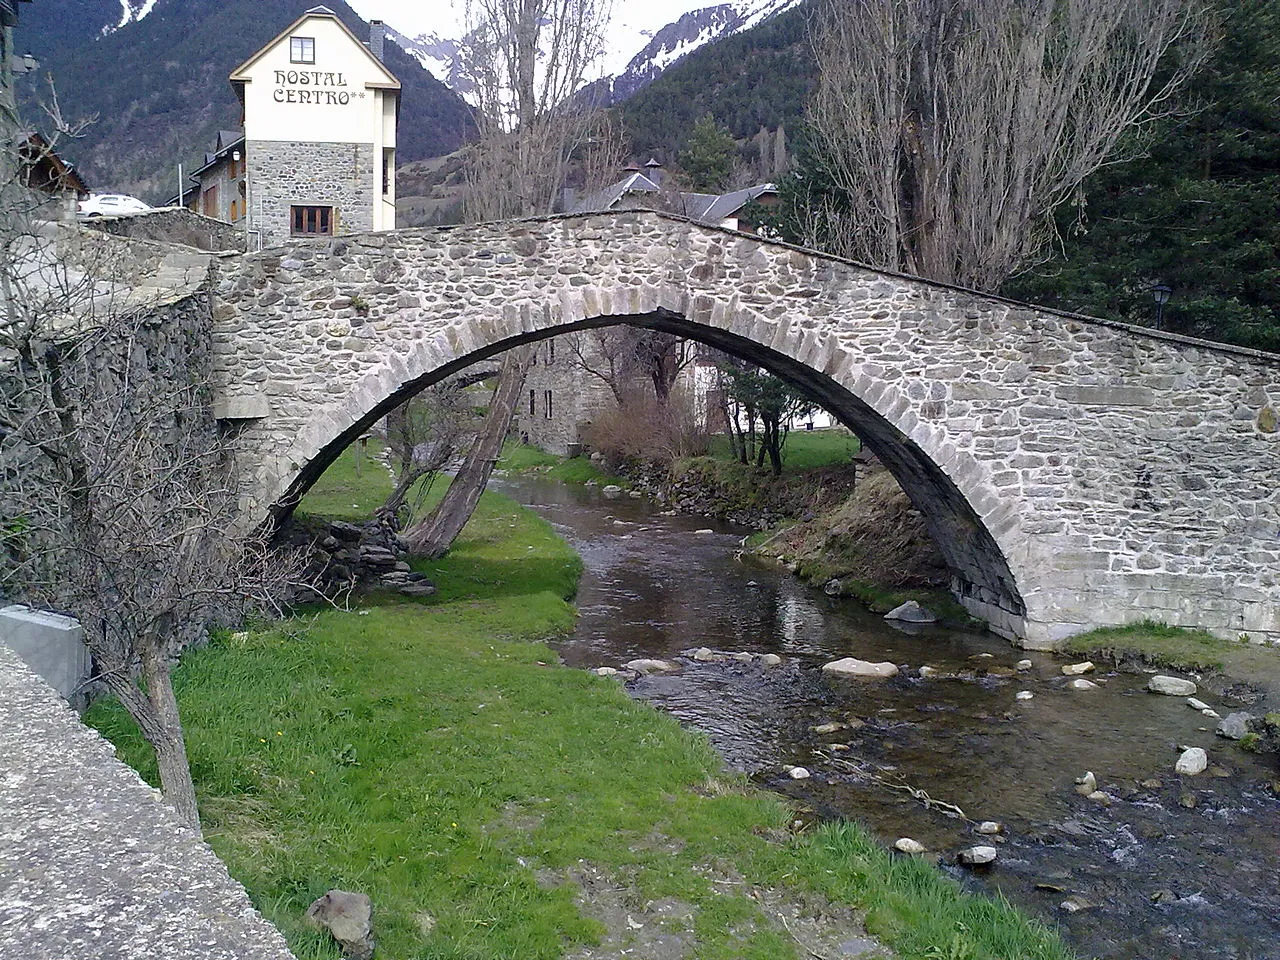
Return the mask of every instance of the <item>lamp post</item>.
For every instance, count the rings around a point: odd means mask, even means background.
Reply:
[[[1151,290],[1156,306],[1156,321],[1155,328],[1162,331],[1163,314],[1165,305],[1168,301],[1172,292],[1172,288],[1163,283],[1157,283],[1152,286]]]

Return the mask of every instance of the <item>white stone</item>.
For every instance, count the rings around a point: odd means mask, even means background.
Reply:
[[[977,825],[975,829],[977,833],[985,835],[995,835],[1003,832],[1003,825],[995,821],[982,821]]]
[[[888,662],[873,663],[849,657],[825,664],[821,669],[825,672],[843,676],[850,676],[880,678],[888,678],[897,675],[899,669],[895,664]]]
[[[699,662],[710,662],[717,659],[716,655],[710,648],[704,647],[699,647],[692,655],[692,659]]]
[[[755,655],[749,652],[737,652],[730,655],[732,660],[745,663],[753,661],[755,659]]]
[[[997,859],[997,851],[995,847],[982,845],[973,847],[960,851],[957,856],[957,860],[962,864],[968,866],[977,866],[990,864]]]
[[[622,494],[622,489],[619,485],[612,484],[601,487],[601,493],[604,498],[612,500],[620,498]]]
[[[760,659],[761,664],[767,666],[777,666],[783,664],[783,658],[777,654],[769,653],[761,656]]]
[[[695,535],[707,535],[712,534],[715,532],[709,528],[705,528],[694,531]]]
[[[1018,701],[1028,701],[1034,698],[1034,694],[1032,691],[1024,690],[1017,693],[1015,699]]]
[[[829,722],[811,727],[812,732],[819,735],[824,735],[836,732],[847,728],[847,724],[840,722]]]
[[[1016,669],[1020,671],[1025,671],[1033,668],[1033,662],[1028,659],[1022,659],[1016,663]]]
[[[1092,771],[1087,771],[1084,775],[1076,780],[1076,792],[1084,796],[1088,796],[1097,790],[1096,778]]]
[[[1194,697],[1188,697],[1186,702],[1189,707],[1198,711],[1202,712],[1211,708],[1208,704]]]
[[[679,665],[670,661],[646,658],[640,658],[629,661],[624,664],[624,668],[642,674],[675,672],[680,669]]]
[[[1081,678],[1078,678],[1071,681],[1068,685],[1071,689],[1078,690],[1088,690],[1097,689],[1099,685],[1089,680]]]
[[[925,853],[927,848],[919,842],[909,837],[904,837],[896,840],[893,847],[899,852],[910,855],[917,855]]]
[[[1194,682],[1180,678],[1161,675],[1157,675],[1150,678],[1147,687],[1148,691],[1162,695],[1188,697],[1194,695],[1197,691],[1197,687]]]
[[[1090,660],[1078,663],[1061,666],[1061,673],[1068,676],[1076,676],[1093,671],[1096,667]]]
[[[792,766],[787,769],[788,776],[794,780],[810,779],[811,775],[809,770],[801,766]]]
[[[914,600],[909,600],[884,615],[884,619],[916,623],[936,623],[938,618],[933,612],[921,606]]]
[[[920,677],[928,679],[938,675],[939,671],[934,667],[926,665],[923,665],[917,670]]]
[[[594,672],[598,675],[603,677],[614,676],[620,672],[615,668],[607,666],[602,666],[595,669]]]
[[[1207,754],[1202,748],[1192,747],[1185,750],[1180,756],[1175,766],[1175,772],[1183,775],[1194,776],[1203,772],[1207,766]]]

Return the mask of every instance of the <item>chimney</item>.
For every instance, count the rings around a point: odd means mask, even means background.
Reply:
[[[370,38],[368,46],[370,51],[379,61],[383,61],[384,53],[385,26],[382,20],[370,20]]]

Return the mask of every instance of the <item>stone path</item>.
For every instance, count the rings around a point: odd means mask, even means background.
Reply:
[[[151,788],[114,756],[112,745],[83,725],[63,700],[8,648],[0,645],[0,957],[32,960],[294,960],[281,934],[257,913],[244,890],[201,839],[180,824]]]

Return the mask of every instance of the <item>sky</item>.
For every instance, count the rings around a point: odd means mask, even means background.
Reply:
[[[459,28],[465,4],[460,0],[348,0],[349,5],[364,19],[381,19],[406,35],[436,34],[443,38],[457,37],[461,32]],[[623,0],[615,0],[613,18],[618,25],[628,27],[635,31],[654,30],[676,19],[685,12],[714,4],[720,0],[644,0],[640,3],[628,3]]]

